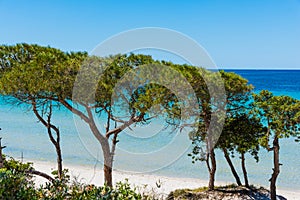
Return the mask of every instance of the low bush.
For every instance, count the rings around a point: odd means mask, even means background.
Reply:
[[[32,168],[32,163],[22,163],[13,159],[13,158],[8,159],[10,160],[5,159],[4,162],[4,168],[0,169],[0,199],[36,199],[36,194],[37,192],[35,188],[34,181],[33,183],[32,178],[30,175],[26,174],[26,171]]]
[[[33,170],[32,163],[22,163],[12,158],[4,160],[4,168],[0,169],[0,200],[20,199],[24,200],[28,199],[33,200],[71,200],[142,200],[142,195],[137,192],[136,189],[131,187],[127,180],[116,183],[115,187],[111,188],[105,185],[99,187],[99,186],[84,184],[77,181],[71,181],[70,177],[67,169],[63,170],[63,175],[61,179],[58,178],[57,171],[53,171],[54,181],[52,182],[48,182],[44,185],[40,186],[35,185],[31,175],[26,172]]]

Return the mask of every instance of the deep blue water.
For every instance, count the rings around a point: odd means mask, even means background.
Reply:
[[[35,118],[30,109],[19,106],[12,106],[0,101],[0,126],[2,129],[0,135],[3,139],[3,144],[8,147],[3,152],[14,157],[20,158],[22,152],[25,159],[55,161],[55,152],[53,147],[48,139],[46,130]],[[168,130],[159,131],[163,129],[159,121],[154,121],[152,124],[141,127],[133,127],[134,131],[127,130],[120,135],[119,147],[128,152],[133,152],[132,156],[123,156],[118,150],[116,157],[115,168],[119,170],[128,170],[135,171],[141,169],[158,169],[163,161],[167,157],[172,157],[175,152],[167,152],[170,154],[154,158],[145,156],[145,160],[138,162],[134,157],[135,153],[145,153],[154,149],[164,150],[164,145],[173,139]],[[61,110],[54,113],[54,119],[53,123],[59,126],[62,136],[61,140],[62,146],[62,150],[65,163],[84,165],[95,165],[95,157],[101,157],[101,152],[95,156],[91,155],[91,149],[100,150],[97,143],[93,145],[94,139],[92,135],[84,129],[84,126],[74,122],[73,115],[65,110]],[[300,100],[300,70],[225,70],[228,71],[233,71],[247,79],[254,85],[256,92],[265,89],[272,91],[276,95],[289,95]],[[279,188],[283,189],[300,190],[300,179],[298,178],[300,173],[300,145],[292,139],[281,139],[281,158],[282,168],[278,183]],[[182,152],[183,156],[178,155],[179,159],[174,163],[152,173],[159,175],[207,179],[208,175],[205,163],[200,163],[192,164],[190,159],[187,155],[188,152]],[[268,180],[272,171],[272,154],[262,149],[260,153],[260,162],[256,163],[252,158],[248,156],[247,163],[249,174],[250,183],[268,186]],[[217,150],[217,164],[218,166],[216,179],[221,181],[234,182],[232,175],[221,153]],[[240,174],[241,172],[238,158],[234,158],[234,163]],[[99,127],[103,128],[101,121]],[[178,147],[183,143],[177,143]]]
[[[255,87],[255,91],[266,90],[272,91],[274,94],[279,95],[289,95],[295,98],[300,99],[300,70],[224,70],[234,72],[242,76],[248,80],[250,84],[251,84]]]

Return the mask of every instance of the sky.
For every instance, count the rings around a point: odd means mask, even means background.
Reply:
[[[71,0],[67,1],[59,0],[0,0],[0,44],[11,45],[24,42],[55,47],[65,51],[85,51],[89,52],[106,39],[121,32],[137,28],[150,27],[158,27],[170,29],[183,33],[193,39],[205,48],[219,68],[229,69],[300,69],[300,0],[203,0],[169,1],[163,0],[141,1],[132,1]],[[173,61],[172,56],[168,59]]]

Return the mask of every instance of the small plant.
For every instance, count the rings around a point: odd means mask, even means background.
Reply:
[[[67,174],[69,170],[63,170],[63,174],[62,179],[59,179],[55,171],[51,174],[56,175],[54,183],[49,182],[44,186],[39,188],[39,193],[40,199],[51,199],[62,200],[66,199],[71,200],[79,200],[77,199],[84,200],[139,200],[143,197],[138,193],[137,193],[135,188],[132,189],[127,179],[123,182],[117,182],[115,188],[112,188],[106,185],[99,187],[92,185],[87,185],[83,184],[78,181],[74,181],[70,184],[70,176]]]
[[[116,187],[115,188],[112,192],[112,198],[118,200],[126,199],[127,200],[131,200],[142,199],[142,196],[136,192],[136,188],[133,188],[133,190],[128,182],[128,179],[125,179],[125,182],[120,182],[116,183]]]

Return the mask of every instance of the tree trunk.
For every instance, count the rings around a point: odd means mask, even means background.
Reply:
[[[107,186],[112,187],[113,187],[112,176],[113,158],[113,155],[110,150],[110,145],[108,141],[108,138],[102,138],[102,136],[98,138],[97,139],[101,146],[104,160],[103,166],[104,176],[104,182]],[[96,126],[91,126],[91,124],[89,124],[94,135],[100,134]]]
[[[107,186],[112,187],[113,187],[112,174],[113,160],[113,156],[110,151],[110,146],[108,142],[108,139],[106,139],[106,142],[102,143],[101,144],[102,149],[104,158],[104,164],[103,168],[104,172],[104,182]]]
[[[113,187],[112,176],[113,159],[113,155],[111,154],[109,150],[109,145],[108,147],[108,151],[103,151],[104,159],[104,169],[103,167],[104,173],[104,181],[106,185],[112,188]]]
[[[112,180],[112,167],[104,164],[104,177],[105,181],[104,179],[106,185],[112,188],[113,187]]]
[[[276,200],[276,181],[278,176],[280,172],[279,155],[279,151],[280,147],[279,146],[279,140],[277,136],[276,135],[273,141],[273,162],[274,166],[272,176],[270,180],[270,186],[271,196],[271,200]]]
[[[211,162],[211,167],[209,171],[210,176],[209,179],[209,190],[214,190],[215,175],[216,171],[216,162],[215,155],[213,147],[210,151],[210,157],[209,155]]]
[[[245,185],[248,189],[249,187],[249,185],[247,173],[245,162],[245,154],[243,153],[241,153],[241,164],[244,177]]]
[[[228,164],[229,164],[231,171],[233,175],[236,180],[237,185],[240,186],[242,185],[241,181],[236,171],[234,166],[228,153],[226,149],[223,149],[224,155]]]
[[[50,123],[50,117],[48,120],[48,128],[47,126],[48,131],[48,135],[50,139],[50,140],[55,147],[56,152],[57,156],[57,174],[59,179],[62,179],[62,156],[60,144],[60,133],[59,129]],[[52,128],[56,133],[56,139],[54,139],[52,132]]]
[[[59,128],[52,124],[51,125],[52,109],[52,104],[49,105],[48,110],[49,108],[48,113],[47,120],[45,120],[39,112],[38,113],[37,106],[35,100],[32,100],[33,111],[39,120],[47,129],[48,135],[51,142],[55,147],[57,156],[57,165],[58,169],[57,170],[57,174],[59,179],[62,179],[62,154],[60,144],[60,132]],[[52,130],[55,131],[56,135],[56,140],[53,135]]]
[[[100,144],[101,145],[104,161],[103,172],[104,170],[104,182],[107,186],[111,187],[113,186],[112,181],[112,169],[113,159],[113,155],[110,150],[109,137],[105,137],[101,134],[94,121],[93,115],[90,107],[86,106],[85,106],[88,114],[88,118],[86,120],[93,134]]]
[[[63,169],[62,164],[62,155],[59,141],[57,141],[57,144],[55,146],[57,154],[57,165],[58,175],[59,179],[62,179],[63,172],[61,171],[63,171],[62,167]]]

